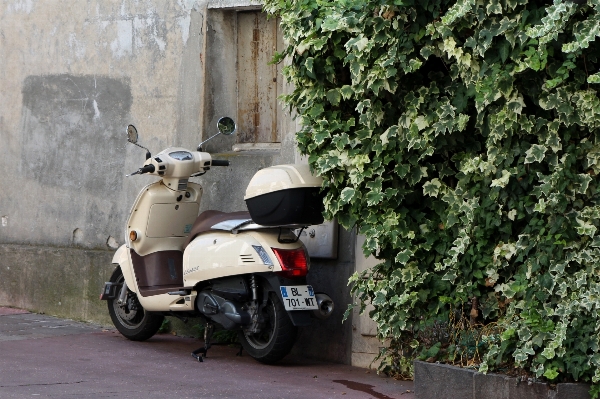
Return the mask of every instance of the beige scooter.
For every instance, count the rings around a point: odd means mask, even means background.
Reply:
[[[243,348],[254,358],[263,363],[273,363],[287,355],[295,342],[297,327],[309,324],[312,316],[323,319],[331,315],[334,305],[330,297],[314,291],[305,281],[311,263],[306,250],[295,231],[308,225],[322,223],[323,198],[320,193],[321,179],[312,176],[307,165],[283,165],[270,167],[257,172],[247,187],[245,199],[249,212],[224,213],[217,211],[206,211],[198,215],[203,190],[199,184],[189,182],[190,177],[200,176],[216,166],[229,166],[229,161],[215,160],[201,148],[204,143],[220,134],[231,135],[237,130],[234,121],[228,117],[218,120],[219,132],[199,145],[196,152],[171,146],[153,157],[147,149],[137,144],[138,132],[131,124],[127,127],[128,141],[147,150],[144,166],[131,175],[146,174],[157,176],[159,180],[143,188],[131,208],[125,231],[126,243],[119,248],[113,258],[116,268],[99,299],[107,300],[109,313],[116,328],[128,339],[140,341],[150,338],[159,330],[166,314],[181,318],[202,316],[207,322],[204,347],[192,353],[200,362],[210,346],[210,336],[215,322],[228,330],[236,330]]]

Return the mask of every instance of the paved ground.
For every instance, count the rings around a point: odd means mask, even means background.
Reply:
[[[353,367],[294,358],[287,358],[273,366],[262,365],[248,356],[236,357],[237,348],[214,346],[204,363],[198,363],[190,355],[191,350],[201,346],[201,341],[169,335],[158,335],[145,342],[129,342],[114,330],[107,330],[100,327],[7,308],[0,308],[0,398],[234,398],[250,398],[319,399],[323,398],[358,399],[368,398],[383,399],[414,399],[413,383],[378,377],[375,373]]]

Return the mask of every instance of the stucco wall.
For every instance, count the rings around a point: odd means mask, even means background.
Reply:
[[[230,50],[235,37],[227,8],[258,4],[254,1],[134,0],[92,0],[84,2],[67,2],[55,0],[11,0],[0,3],[0,169],[4,172],[0,185],[0,305],[18,306],[57,315],[105,323],[109,323],[104,304],[96,299],[101,287],[113,271],[110,262],[114,249],[124,242],[124,222],[139,189],[156,179],[148,176],[124,177],[142,164],[145,151],[126,143],[125,128],[130,122],[138,128],[141,143],[155,153],[170,145],[194,148],[203,139],[215,133],[215,123],[219,116],[236,116],[235,58]],[[214,168],[203,177],[193,179],[205,187],[201,210],[244,211],[243,193],[248,182],[257,170],[274,164],[299,162],[294,143],[295,121],[288,115],[281,115],[279,125],[283,131],[281,144],[270,151],[232,152],[235,138],[217,138],[206,147],[216,158],[232,160],[230,168]],[[340,321],[350,297],[346,279],[354,270],[354,235],[345,231],[340,233],[340,259],[329,261],[314,260],[309,280],[319,291],[329,292],[338,305],[334,318],[304,329],[295,350],[307,356],[349,363],[351,359],[352,325]]]
[[[104,1],[72,2],[27,0],[2,2],[0,10],[0,132],[2,136],[0,166],[4,173],[0,209],[5,222],[0,231],[2,243],[21,243],[106,249],[110,236],[118,243],[123,243],[122,225],[132,198],[152,177],[124,178],[125,174],[135,170],[144,158],[141,150],[126,143],[124,133],[127,123],[135,123],[141,134],[143,144],[155,150],[171,145],[194,146],[200,139],[200,99],[198,94],[202,79],[199,56],[203,19],[193,2],[149,1]]]
[[[99,289],[112,273],[111,259],[114,248],[123,243],[124,222],[132,202],[139,190],[154,179],[147,177],[125,178],[126,174],[136,170],[144,158],[143,150],[125,143],[125,128],[129,122],[138,126],[143,144],[156,151],[170,145],[193,147],[201,140],[202,98],[199,94],[203,80],[202,53],[205,4],[188,1],[98,1],[79,2],[16,0],[1,2],[0,8],[0,167],[4,171],[0,189],[0,305],[11,305],[77,319],[109,323],[105,303],[98,301]]]

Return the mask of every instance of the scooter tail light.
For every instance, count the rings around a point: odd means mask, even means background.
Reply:
[[[277,273],[284,278],[299,278],[307,275],[309,267],[309,259],[303,247],[291,250],[287,249],[271,248],[276,256],[281,266],[282,271]]]

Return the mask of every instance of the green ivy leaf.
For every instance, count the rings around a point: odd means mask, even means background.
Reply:
[[[426,182],[423,186],[423,191],[424,195],[432,196],[433,197],[437,197],[439,193],[439,191],[441,187],[441,182],[436,178]]]
[[[545,153],[547,149],[546,147],[542,145],[534,144],[526,151],[525,164],[533,163],[534,162],[540,162],[544,159]]]
[[[368,45],[369,41],[366,37],[361,34],[361,35],[349,40],[345,45],[346,49],[350,49],[350,48],[354,47],[359,51],[363,51],[366,47]]]
[[[502,170],[502,175],[500,178],[492,180],[491,187],[498,187],[503,188],[507,185],[512,174],[508,171],[506,170]]]
[[[501,59],[502,63],[505,63],[509,56],[510,55],[511,47],[510,43],[506,40],[504,40],[500,42],[498,49]]]
[[[395,261],[401,264],[406,264],[411,258],[413,254],[412,251],[408,250],[409,249],[404,249],[404,250],[398,253],[395,258]],[[409,278],[411,279],[404,279],[407,281],[411,281],[415,278],[413,277]]]
[[[585,235],[593,238],[597,230],[596,226],[588,222],[582,221],[583,220],[578,220],[578,224],[579,224],[576,228],[577,233],[580,235]]]
[[[591,84],[595,84],[600,83],[600,73],[596,73],[596,74],[589,75],[587,79],[587,82]]]
[[[384,196],[385,195],[381,192],[373,191],[367,193],[366,197],[368,206],[373,206],[378,204],[383,200]]]
[[[333,105],[338,105],[340,102],[341,98],[341,94],[339,89],[332,89],[327,92],[327,98],[329,102]]]
[[[551,381],[557,378],[559,374],[559,372],[555,369],[547,369],[544,373],[543,375],[549,380]]]
[[[346,204],[348,203],[354,198],[355,194],[355,189],[349,187],[345,187],[340,194],[340,200],[342,204]]]
[[[354,89],[349,85],[345,85],[340,88],[340,93],[345,101],[349,99],[353,96],[354,93]]]
[[[308,72],[313,73],[313,69],[314,59],[313,57],[307,57],[305,61],[305,66]]]

